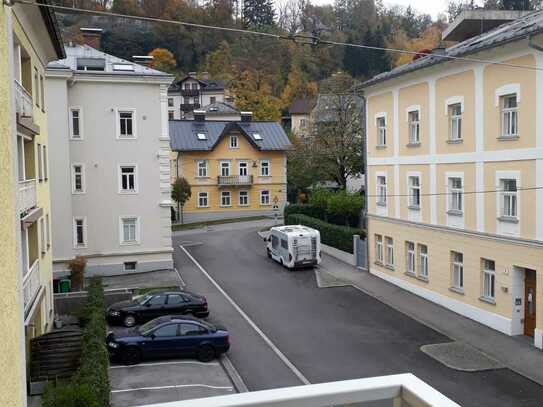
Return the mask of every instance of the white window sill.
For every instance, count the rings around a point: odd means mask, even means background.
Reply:
[[[204,209],[209,208],[209,206],[197,206],[197,209]]]
[[[376,202],[376,205],[380,207],[385,207],[387,206],[386,202],[378,202],[380,201]]]
[[[450,144],[459,144],[463,143],[463,139],[449,139],[445,141],[447,142],[445,143]]]
[[[238,204],[239,207],[248,207],[251,205],[249,204]]]
[[[376,149],[381,149],[379,150],[385,149],[388,147],[385,145],[376,145]]]
[[[423,282],[428,283],[429,283],[429,281],[428,277],[419,275],[415,277],[417,278],[417,279]]]
[[[420,211],[420,206],[410,205],[408,207],[409,210],[416,211]]]
[[[376,260],[375,262],[374,260],[374,264],[379,266],[384,267],[384,263],[381,261]]]
[[[497,139],[499,141],[514,141],[519,139],[520,137],[517,135],[506,136],[502,135],[503,136],[498,136]]]
[[[80,191],[82,192],[74,191],[73,190],[72,195],[82,195],[86,194],[86,191]]]
[[[76,245],[75,244],[74,249],[86,249],[87,247],[87,245],[85,244],[81,244],[83,245]]]
[[[407,144],[406,143],[406,147],[411,148],[419,147],[421,146],[421,142],[411,142]]]
[[[84,138],[76,138],[72,137],[71,139],[70,137],[70,141],[79,141],[77,142],[81,141],[84,141]]]
[[[231,205],[220,205],[221,208],[230,208],[233,206]]]
[[[385,263],[384,267],[392,271],[396,270],[394,269],[394,265],[386,264]]]
[[[128,190],[123,190],[119,191],[119,194],[124,195],[137,195],[138,193],[138,191]]]
[[[121,244],[119,245],[124,246],[131,246],[140,245],[140,242],[138,241],[124,241],[119,243]]]
[[[519,222],[519,221],[518,217],[505,216],[501,216],[497,218],[499,222],[518,224]]]
[[[492,305],[496,305],[496,303],[495,299],[482,296],[480,298],[479,296],[479,301],[481,301]]]
[[[451,216],[463,217],[464,215],[462,210],[452,209],[448,209],[446,213]]]
[[[415,278],[417,277],[415,273],[410,271],[406,271],[408,272],[403,273],[407,276]]]
[[[138,138],[134,136],[120,136],[116,138],[119,140],[135,140]]]
[[[265,178],[271,178],[271,175],[262,175],[261,173],[260,177]]]
[[[449,287],[449,291],[462,295],[465,295],[463,288],[451,287]]]

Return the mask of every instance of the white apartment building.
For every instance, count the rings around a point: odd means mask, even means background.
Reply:
[[[49,122],[50,142],[50,162],[54,252],[53,257],[55,276],[60,277],[66,270],[68,261],[79,255],[88,258],[87,275],[109,275],[151,271],[172,268],[171,216],[171,187],[170,183],[167,90],[173,78],[169,75],[104,53],[86,45],[66,45],[66,59],[49,64],[47,71],[47,96],[53,113]]]

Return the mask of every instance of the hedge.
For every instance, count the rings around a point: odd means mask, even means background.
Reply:
[[[47,386],[42,403],[43,407],[62,407],[66,406],[83,407],[109,407],[110,387],[108,374],[109,360],[105,339],[106,329],[104,296],[102,284],[99,279],[92,279],[88,291],[87,303],[84,308],[84,326],[82,340],[82,350],[79,369],[70,381]]]
[[[318,219],[301,214],[291,214],[285,219],[287,224],[300,224],[319,230],[321,237],[321,241],[325,244],[346,252],[353,253],[353,235],[359,235],[363,238],[365,238],[365,234],[364,230],[350,227],[331,224]]]
[[[327,219],[326,218],[326,211],[313,205],[309,204],[290,204],[285,206],[284,211],[284,218],[286,219],[289,215],[294,214],[302,214],[311,217],[323,220]]]

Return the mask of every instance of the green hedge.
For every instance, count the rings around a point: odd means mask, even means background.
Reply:
[[[290,204],[285,206],[284,211],[284,218],[286,219],[289,215],[294,214],[302,214],[311,217],[323,220],[327,219],[326,218],[326,211],[313,205],[309,204]]]
[[[359,235],[363,238],[365,238],[365,232],[360,229],[337,225],[328,223],[318,219],[301,214],[290,214],[285,220],[285,224],[293,225],[294,224],[300,224],[319,230],[321,237],[321,241],[325,244],[346,252],[353,253],[353,235]]]
[[[79,369],[70,381],[47,386],[42,403],[43,407],[62,407],[66,406],[83,407],[109,407],[110,387],[108,374],[109,360],[105,340],[106,328],[104,294],[102,285],[99,279],[92,279],[88,291],[87,303],[84,308],[85,322],[82,339],[82,350]]]

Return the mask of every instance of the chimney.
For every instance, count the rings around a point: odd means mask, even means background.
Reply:
[[[138,64],[148,66],[153,62],[154,58],[152,55],[133,55],[132,58],[133,62]]]
[[[201,76],[202,80],[207,81],[209,80],[209,76],[208,72],[202,72]]]
[[[252,120],[253,113],[251,112],[240,112],[241,117],[241,121],[244,122],[251,122]]]
[[[197,72],[190,72],[189,71],[188,76],[191,77],[195,78],[197,76]]]
[[[193,110],[194,120],[198,122],[203,122],[205,121],[206,113],[204,110]]]
[[[101,50],[101,38],[103,31],[101,28],[80,28],[80,32],[82,33],[83,39],[83,43],[97,50]]]

